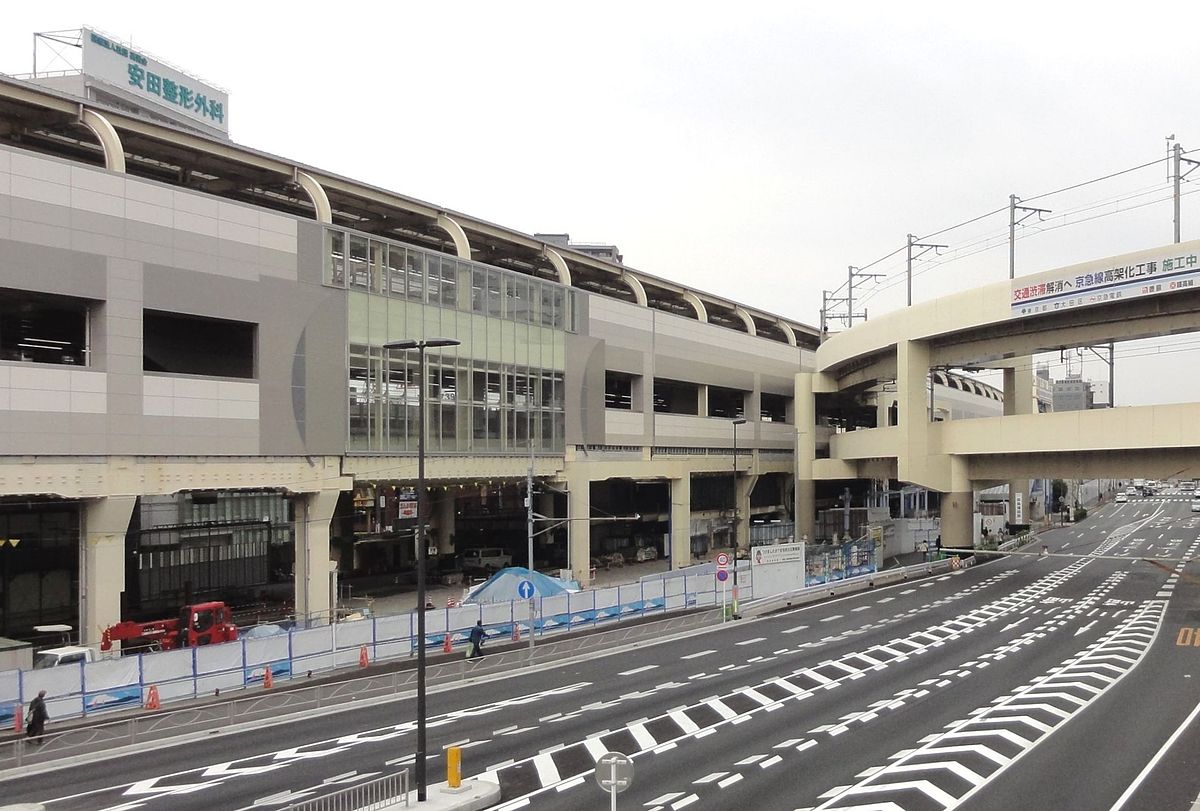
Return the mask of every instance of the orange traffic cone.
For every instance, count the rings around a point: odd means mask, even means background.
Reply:
[[[19,702],[14,704],[14,731],[21,734],[24,730],[23,717],[23,705]]]
[[[144,709],[149,710],[159,710],[161,706],[159,692],[156,685],[150,685],[144,704]]]
[[[452,653],[453,651],[451,634],[447,632],[444,637],[443,652],[446,653]]]
[[[366,668],[369,664],[369,658],[367,648],[364,644],[360,649],[359,660],[359,664],[360,668]]]
[[[269,663],[264,667],[263,684],[264,689],[269,689],[273,688],[273,673]]]

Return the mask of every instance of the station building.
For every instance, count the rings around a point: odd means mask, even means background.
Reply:
[[[790,521],[795,497],[795,381],[821,340],[813,327],[626,266],[619,253],[531,235],[230,141],[227,94],[86,28],[79,37],[94,59],[76,74],[0,78],[0,636],[28,637],[35,625],[62,622],[75,626],[86,645],[121,618],[163,616],[211,594],[251,602],[283,589],[303,621],[329,621],[340,576],[399,578],[411,568],[416,515],[417,429],[421,376],[414,353],[385,347],[403,339],[452,338],[460,345],[429,350],[426,376],[428,536],[436,567],[467,547],[502,546],[526,564],[525,482],[532,473],[538,519],[534,565],[568,569],[586,585],[594,559],[619,552],[687,565],[714,546],[747,545],[752,521]]]

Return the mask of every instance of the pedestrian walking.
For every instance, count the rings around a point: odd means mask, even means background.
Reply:
[[[31,702],[29,708],[29,719],[27,723],[27,737],[32,738],[36,744],[41,744],[46,722],[49,717],[45,702],[45,690],[41,690]]]
[[[928,541],[921,541],[919,544],[918,550],[922,555],[922,561],[927,563],[929,558],[928,551]]]
[[[485,636],[485,632],[482,625],[482,621],[478,620],[475,626],[471,630],[468,637],[471,645],[470,658],[477,658],[482,656],[482,646]]]

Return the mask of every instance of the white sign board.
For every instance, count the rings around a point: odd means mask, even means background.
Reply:
[[[780,563],[804,560],[804,544],[800,543],[755,546],[751,551],[751,560],[753,565]]]
[[[194,121],[228,134],[228,93],[190,76],[122,43],[87,28],[82,28],[82,70],[85,75],[112,85],[175,116]]]
[[[1196,291],[1200,286],[1200,241],[1193,241],[1085,263],[1016,279],[1012,282],[1010,317],[1023,317],[1150,296],[1167,295],[1183,291]]]
[[[1024,524],[1024,494],[1020,492],[1015,493],[1015,508],[1014,512],[1016,524]]]

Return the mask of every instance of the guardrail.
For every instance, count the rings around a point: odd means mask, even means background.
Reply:
[[[173,710],[135,715],[119,720],[46,733],[37,746],[21,736],[0,743],[0,771],[82,755],[117,754],[122,747],[216,729],[229,729],[235,725],[340,706],[361,700],[391,696],[416,688],[417,676],[415,668],[328,684],[282,688],[254,696]],[[593,650],[654,638],[715,622],[720,616],[720,609],[707,609],[662,620],[538,644],[533,648],[511,647],[476,658],[458,658],[448,661],[433,660],[426,670],[426,685],[439,686],[509,670],[546,664]]]
[[[973,556],[962,559],[951,558],[860,575],[749,602],[743,605],[742,617],[758,616],[782,609],[805,604],[830,597],[909,579],[916,576],[926,576],[950,571],[956,568],[955,562],[961,560],[958,566],[971,566],[975,562]]]
[[[401,804],[408,808],[408,769],[399,772],[347,787],[336,792],[285,806],[281,811],[377,811]]]

